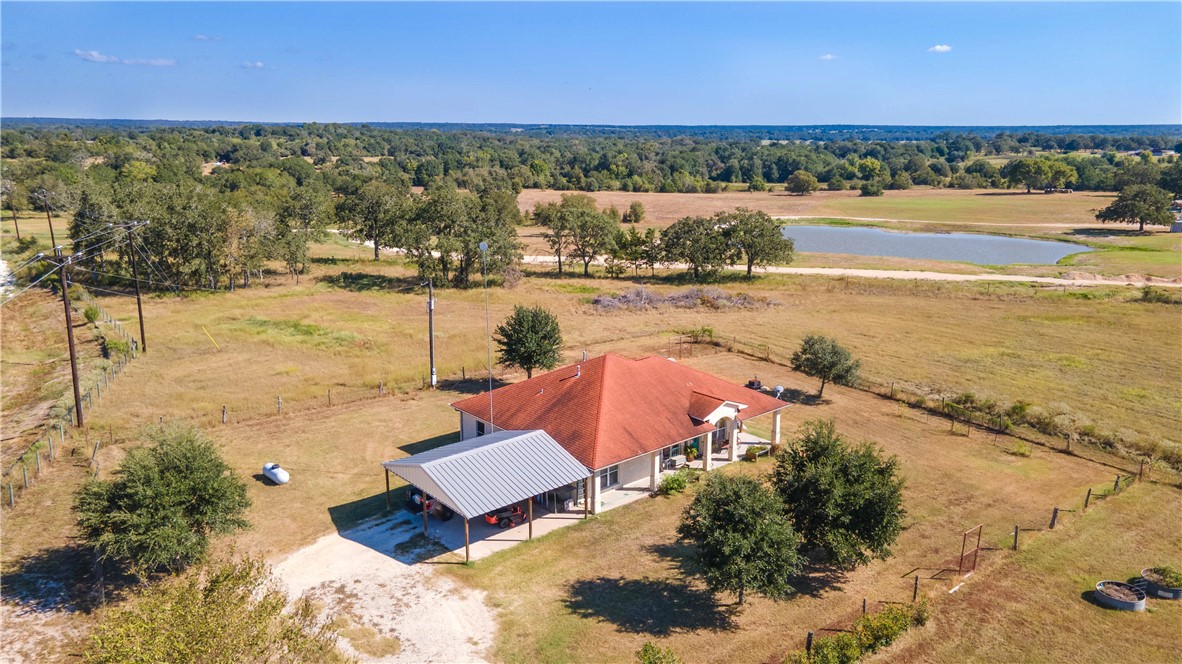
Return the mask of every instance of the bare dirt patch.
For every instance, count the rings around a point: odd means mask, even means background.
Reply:
[[[340,628],[340,645],[344,651],[367,662],[482,662],[497,630],[491,610],[485,605],[483,592],[461,588],[455,582],[436,573],[435,566],[421,560],[435,551],[429,540],[413,546],[416,527],[407,514],[401,512],[392,517],[374,520],[346,532],[329,534],[274,566],[274,575],[292,597],[305,593],[334,614]]]

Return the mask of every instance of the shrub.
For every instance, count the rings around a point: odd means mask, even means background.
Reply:
[[[126,354],[130,351],[130,346],[128,342],[119,339],[103,338],[104,357],[108,357]]]
[[[841,191],[846,189],[846,182],[842,178],[838,177],[833,177],[827,184],[827,189],[830,191]]]
[[[100,310],[94,305],[88,305],[83,312],[85,319],[91,324],[95,324],[100,316]]]
[[[858,618],[855,623],[853,631],[863,651],[872,653],[890,644],[909,628],[912,623],[912,611],[910,607],[903,605],[891,605],[879,612],[865,615]]]
[[[685,490],[692,476],[692,471],[687,468],[682,468],[675,473],[663,477],[658,488],[658,492],[662,495],[675,495]]]
[[[1182,303],[1182,299],[1171,295],[1163,290],[1152,287],[1146,283],[1141,290],[1139,298],[1135,301],[1143,303],[1164,304],[1177,304]]]
[[[834,636],[821,638],[814,641],[811,655],[802,650],[792,653],[786,660],[786,664],[852,664],[860,658],[861,650],[858,640],[852,634],[842,633]]]
[[[674,654],[671,648],[661,648],[651,642],[646,642],[636,654],[637,660],[639,664],[680,664],[681,660]]]
[[[866,197],[883,196],[883,185],[877,181],[868,181],[861,185],[860,190],[860,195]]]

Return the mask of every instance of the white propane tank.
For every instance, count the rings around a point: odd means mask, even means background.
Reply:
[[[290,478],[289,473],[278,464],[269,462],[263,465],[263,475],[276,484],[282,485],[288,483]]]

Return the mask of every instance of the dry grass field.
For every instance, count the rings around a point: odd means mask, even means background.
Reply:
[[[425,294],[399,260],[369,261],[358,247],[338,240],[317,248],[318,261],[298,285],[278,274],[247,290],[145,298],[149,351],[130,365],[90,414],[90,432],[74,432],[65,461],[53,465],[4,517],[2,569],[9,589],[24,570],[77,566],[70,504],[95,438],[104,440],[97,457],[100,475],[109,474],[144,427],[162,418],[190,420],[209,431],[250,486],[253,529],[219,542],[218,549],[278,557],[385,508],[379,462],[452,441],[458,420],[447,403],[475,390],[485,366],[484,294],[481,290],[437,292],[436,343],[443,391],[420,391],[427,369]],[[506,661],[627,660],[645,639],[669,645],[693,662],[706,652],[737,661],[768,661],[800,645],[806,632],[849,619],[862,600],[902,600],[909,592],[908,572],[919,566],[933,574],[956,554],[962,529],[985,522],[988,544],[1000,547],[1015,523],[1034,530],[1045,526],[1051,506],[1074,507],[1087,488],[1108,482],[1115,468],[1039,448],[1029,458],[1010,454],[1013,440],[949,435],[947,423],[861,391],[829,387],[823,403],[790,408],[789,427],[811,417],[833,417],[852,440],[873,439],[904,462],[910,523],[892,558],[842,578],[811,581],[800,598],[781,605],[755,600],[741,615],[707,601],[695,580],[682,572],[672,532],[687,497],[647,500],[467,567],[448,567],[458,579],[488,591],[502,622],[494,659]],[[1157,440],[1175,440],[1182,427],[1182,347],[1176,306],[1129,303],[1134,292],[1117,290],[1062,291],[1015,285],[893,282],[777,276],[727,281],[718,287],[774,300],[774,306],[754,310],[674,309],[604,313],[591,304],[592,297],[644,285],[661,293],[683,288],[675,280],[559,279],[545,270],[529,273],[518,288],[489,291],[494,326],[517,305],[541,304],[558,314],[570,359],[587,352],[677,353],[676,335],[687,328],[710,327],[718,340],[770,356],[772,363],[714,349],[681,360],[742,383],[752,375],[808,394],[816,384],[781,365],[806,333],[834,335],[863,360],[866,379],[933,395],[970,390],[1002,400],[1060,404],[1103,427]],[[1064,551],[1087,550],[1064,534],[1119,527],[1148,537],[1161,522],[1140,518],[1154,509],[1178,509],[1177,490],[1141,486],[1030,541],[1049,543],[1014,555],[991,551],[965,592],[943,602],[953,617],[978,613],[1009,636],[1035,632],[1051,660],[1069,660],[1068,643],[1031,626],[1037,610],[1026,605],[1002,612],[958,606],[980,588],[1008,597],[1063,563]],[[35,403],[30,391],[8,393],[20,374],[9,373],[9,350],[51,356],[60,340],[37,306],[51,312],[54,300],[40,294],[28,306],[3,311],[5,403]],[[1089,574],[1129,574],[1136,555],[1107,544],[1069,575],[1047,583],[1057,592],[1075,592],[1077,603],[1055,620],[1088,620],[1095,608],[1079,600]],[[901,647],[917,649],[908,658],[950,661],[962,656],[987,660],[983,638],[942,622],[938,619]],[[1179,616],[1167,610],[1142,617],[1148,638],[1128,651],[1150,662]],[[281,461],[295,479],[286,487],[266,487],[254,478],[265,461]],[[134,298],[106,296],[100,302],[129,329],[135,329]],[[73,652],[84,617],[62,617],[56,632]],[[1177,541],[1145,548],[1148,564],[1178,552]],[[924,580],[931,597],[944,596],[947,580]],[[731,472],[766,472],[766,462],[733,466]],[[517,380],[520,375],[497,371],[498,379]],[[275,416],[277,395],[283,397],[283,415]]]

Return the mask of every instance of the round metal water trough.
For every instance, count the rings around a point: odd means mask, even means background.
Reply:
[[[1153,572],[1154,568],[1147,568],[1142,570],[1141,577],[1146,581],[1147,585],[1146,591],[1148,595],[1159,598],[1173,600],[1178,600],[1182,599],[1182,588],[1170,587],[1162,584],[1158,579],[1158,575]]]
[[[1129,611],[1144,611],[1146,607],[1146,593],[1141,589],[1127,583],[1109,580],[1105,580],[1096,584],[1096,600],[1103,605],[1113,609]],[[1134,599],[1123,599],[1110,594],[1105,590],[1111,590],[1124,591],[1120,594],[1133,597]]]

